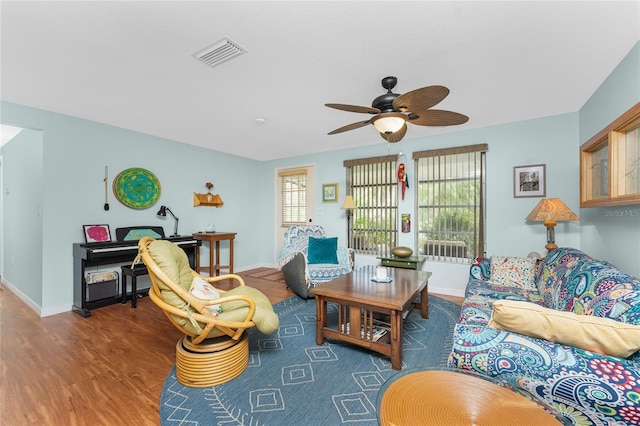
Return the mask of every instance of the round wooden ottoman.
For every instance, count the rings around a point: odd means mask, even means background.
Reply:
[[[379,415],[381,425],[398,426],[413,425],[507,425],[528,424],[540,426],[545,425],[558,425],[562,424],[556,417],[532,400],[509,389],[491,382],[471,373],[459,372],[452,370],[427,370],[407,374],[390,384],[384,392],[380,401]]]

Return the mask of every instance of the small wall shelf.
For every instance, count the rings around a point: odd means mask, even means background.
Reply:
[[[218,194],[204,193],[203,194],[199,193],[194,193],[193,203],[194,207],[197,206],[212,206],[217,208],[222,207],[224,203]]]

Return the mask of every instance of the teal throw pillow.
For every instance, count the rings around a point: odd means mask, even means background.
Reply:
[[[309,237],[308,246],[308,264],[338,264],[337,253],[337,237],[327,238],[319,238]]]

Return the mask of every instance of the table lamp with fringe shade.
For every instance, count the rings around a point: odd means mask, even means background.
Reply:
[[[544,198],[539,202],[526,218],[527,221],[532,221],[543,222],[547,230],[547,243],[545,246],[549,253],[559,247],[555,244],[555,231],[554,229],[558,221],[577,221],[581,219],[559,198]]]

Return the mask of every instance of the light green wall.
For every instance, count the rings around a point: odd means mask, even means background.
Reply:
[[[43,225],[42,216],[43,194],[43,143],[42,132],[35,130],[24,130],[2,148],[3,166],[3,215],[4,219],[3,234],[3,277],[7,282],[21,282],[20,292],[36,306],[41,306],[43,301],[41,281],[43,268]]]
[[[636,277],[640,277],[640,205],[585,208],[580,210],[581,222],[581,248],[592,256],[606,260]],[[587,141],[635,104],[640,101],[640,41],[601,85],[579,112],[580,128],[580,144]]]
[[[545,230],[541,224],[525,222],[524,218],[540,199],[536,198],[513,199],[513,166],[546,164],[547,197],[560,197],[574,212],[579,210],[579,145],[640,99],[640,46],[636,46],[579,112],[405,141],[390,145],[383,142],[371,131],[370,146],[265,162],[259,162],[97,123],[5,102],[0,103],[0,121],[4,124],[39,130],[27,146],[17,149],[14,142],[2,148],[5,173],[4,187],[15,188],[10,194],[38,194],[22,198],[21,214],[7,213],[10,196],[5,196],[4,239],[4,278],[41,308],[42,315],[69,310],[72,303],[72,243],[83,241],[82,224],[108,223],[114,233],[116,227],[136,225],[162,225],[168,235],[173,231],[173,219],[158,219],[155,213],[160,204],[168,205],[180,219],[180,233],[184,235],[201,230],[210,222],[220,231],[238,232],[234,261],[238,270],[274,264],[277,253],[275,245],[275,168],[304,165],[315,165],[316,223],[324,226],[328,234],[346,238],[346,219],[340,205],[344,197],[345,181],[344,159],[405,153],[410,180],[415,178],[411,153],[415,151],[481,143],[489,144],[487,159],[487,255],[527,255],[531,250],[544,254]],[[560,223],[556,229],[556,240],[559,245],[577,247],[594,256],[606,259],[635,275],[640,275],[640,217],[632,216],[639,206],[628,209],[581,209],[582,223]],[[104,212],[104,165],[109,166],[111,181],[118,172],[130,167],[145,167],[157,175],[162,185],[162,194],[157,205],[145,210],[128,209],[110,196],[111,209]],[[430,289],[459,295],[464,289],[468,267],[432,263],[426,267],[435,271]],[[222,208],[192,207],[193,192],[204,192],[206,181],[212,181],[226,204]],[[322,203],[320,189],[325,182],[339,182],[340,203]],[[411,187],[399,211],[415,215]],[[414,247],[412,233],[400,235],[399,244]],[[39,203],[41,216],[35,217],[34,203]],[[358,263],[375,262],[375,259],[359,258]]]
[[[41,184],[37,185],[7,176],[4,184],[22,191],[40,193],[42,209],[41,227],[34,227],[28,214],[5,217],[4,229],[20,229],[22,236],[19,242],[5,240],[5,269],[8,265],[7,256],[14,245],[40,240],[37,244],[30,244],[30,262],[42,265],[40,272],[25,266],[5,278],[22,292],[35,282],[41,285],[41,296],[28,294],[41,306],[43,315],[70,309],[73,299],[72,244],[84,241],[82,224],[110,224],[113,238],[117,227],[137,225],[163,225],[167,235],[173,233],[173,218],[160,219],[155,215],[160,204],[167,205],[180,219],[180,234],[185,235],[204,229],[208,223],[213,223],[219,231],[237,231],[235,259],[238,266],[262,265],[265,261],[264,254],[254,249],[254,244],[261,232],[258,218],[263,205],[256,202],[256,183],[260,176],[260,164],[254,161],[72,117],[3,102],[1,122],[18,127],[42,130],[42,153],[35,158],[15,157],[6,148],[2,149],[4,162],[29,170],[34,169],[40,173]],[[143,167],[153,172],[161,182],[162,191],[159,201],[154,207],[144,210],[132,210],[116,201],[110,191],[110,211],[104,211],[104,165],[110,166],[110,183],[118,172],[130,167]],[[208,180],[214,183],[214,192],[219,193],[225,203],[222,208],[193,207],[193,192],[206,192],[205,184]],[[15,260],[16,265],[26,265],[25,254],[17,254]],[[38,280],[27,280],[34,272],[39,275]],[[209,253],[205,247],[203,258]],[[223,252],[228,249],[223,242]]]
[[[579,210],[578,156],[576,155],[578,143],[578,113],[573,113],[453,133],[390,144],[383,143],[375,133],[371,132],[372,145],[362,148],[270,161],[264,171],[263,182],[273,182],[274,169],[306,164],[314,164],[317,171],[315,190],[316,212],[316,224],[324,226],[327,234],[339,236],[343,242],[346,235],[346,217],[340,206],[344,198],[345,178],[344,159],[350,159],[403,153],[407,158],[406,166],[410,179],[415,179],[412,153],[416,151],[485,143],[489,145],[487,160],[487,255],[525,256],[533,250],[545,255],[546,229],[541,223],[526,222],[525,218],[541,198],[513,198],[513,166],[546,164],[547,197],[560,197],[574,212]],[[428,261],[423,268],[435,272],[430,281],[430,289],[435,292],[462,295],[468,279],[468,265],[453,265]],[[404,200],[399,202],[400,213],[410,213],[413,219],[412,233],[400,234],[399,244],[414,248],[414,232],[417,228],[415,208],[413,200],[415,185],[410,185]],[[556,242],[561,246],[580,247],[579,223],[560,223],[556,229]],[[321,183],[338,182],[340,190],[340,203],[321,203]],[[272,257],[277,256],[270,243],[275,238],[272,215],[263,227],[272,231],[265,239],[263,250],[270,250]],[[275,197],[273,184],[265,185],[264,192],[271,198]],[[356,262],[373,263],[377,260],[358,258]]]

